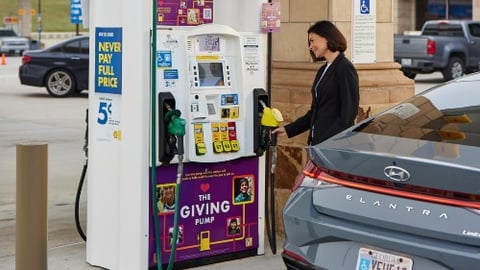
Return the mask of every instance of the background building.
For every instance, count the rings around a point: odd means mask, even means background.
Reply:
[[[407,31],[411,31],[420,30],[421,27],[426,20],[437,19],[480,19],[480,0],[393,0],[394,19],[394,34],[401,34]]]

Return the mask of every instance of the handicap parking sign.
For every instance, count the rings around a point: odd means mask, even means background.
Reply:
[[[370,0],[359,0],[361,1],[360,10],[360,14],[370,14]]]

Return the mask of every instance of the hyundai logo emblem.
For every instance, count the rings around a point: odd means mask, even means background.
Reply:
[[[410,177],[410,173],[406,170],[402,168],[395,166],[386,166],[384,170],[384,174],[390,179],[394,181],[400,182],[404,182],[409,180],[411,176]]]

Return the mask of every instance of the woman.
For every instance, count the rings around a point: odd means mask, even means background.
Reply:
[[[359,106],[359,84],[357,72],[352,64],[346,57],[344,53],[347,47],[347,43],[345,38],[341,32],[329,21],[320,21],[312,25],[308,30],[308,41],[310,53],[313,61],[326,61],[325,65],[320,68],[317,73],[311,89],[312,97],[312,101],[310,109],[307,113],[293,122],[285,126],[276,128],[273,132],[279,135],[286,135],[290,138],[302,133],[310,129],[307,145],[315,145],[325,140],[343,130],[353,125]]]

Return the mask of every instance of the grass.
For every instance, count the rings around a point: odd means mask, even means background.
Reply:
[[[42,32],[76,32],[76,24],[72,24],[70,21],[70,0],[31,0],[31,8],[38,12],[38,1],[41,3],[42,23]],[[17,16],[20,22],[21,16],[18,15],[19,5],[20,1],[29,1],[27,0],[0,0],[0,25],[5,26],[2,19],[6,16]],[[37,22],[37,14],[32,17],[32,34],[37,32],[38,23]],[[79,31],[88,31],[80,23],[79,27]],[[30,15],[28,8],[24,10]]]

